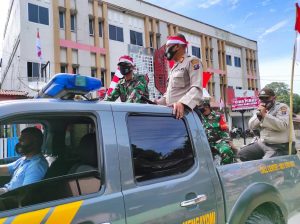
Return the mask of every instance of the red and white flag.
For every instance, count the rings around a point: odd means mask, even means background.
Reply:
[[[300,35],[299,37],[300,29],[300,8],[298,3],[296,3],[296,16],[295,29],[297,33],[296,42],[296,54],[295,61],[300,62]]]
[[[116,86],[120,79],[124,77],[123,76],[120,71],[119,68],[118,68],[115,73],[112,80],[109,88],[106,94],[109,96],[113,90]]]
[[[36,49],[37,55],[41,62],[42,58],[42,53],[40,41],[40,37],[39,30],[37,30],[37,34],[36,45]]]
[[[202,76],[202,80],[203,94],[203,98],[210,98],[210,94],[208,92],[206,88],[209,80],[212,76],[212,73],[208,72],[203,72]]]

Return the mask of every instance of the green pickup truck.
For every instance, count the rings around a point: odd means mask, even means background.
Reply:
[[[16,127],[18,133],[27,126],[37,126],[44,132],[43,152],[49,163],[49,168],[44,179],[32,184],[26,185],[0,195],[0,223],[36,223],[59,224],[63,223],[104,224],[162,223],[171,224],[175,223],[188,224],[226,224],[260,223],[293,224],[300,223],[300,163],[298,155],[285,156],[262,160],[238,163],[215,167],[205,132],[197,115],[193,112],[187,112],[182,120],[177,120],[173,117],[171,109],[163,106],[104,102],[81,100],[43,99],[24,100],[0,102],[0,131],[9,135],[10,127]],[[3,158],[0,163],[5,164],[17,158]],[[5,177],[0,177],[1,186],[10,180]]]

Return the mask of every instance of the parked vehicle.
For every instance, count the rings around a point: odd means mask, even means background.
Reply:
[[[270,159],[231,164],[217,167],[215,166],[209,145],[199,117],[193,112],[186,112],[184,118],[179,120],[175,119],[170,108],[164,106],[105,102],[82,100],[40,99],[33,99],[5,102],[0,102],[0,125],[14,124],[18,127],[40,124],[44,133],[43,151],[49,161],[50,166],[45,178],[41,181],[12,190],[0,196],[0,222],[13,223],[147,223],[204,223],[209,224],[274,223],[285,224],[299,215],[300,199],[300,163],[298,155],[284,156]],[[0,183],[4,183],[8,180],[1,176]]]

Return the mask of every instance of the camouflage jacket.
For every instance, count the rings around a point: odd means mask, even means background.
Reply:
[[[211,145],[217,143],[215,142],[221,139],[223,140],[228,139],[229,139],[229,135],[227,131],[227,125],[224,119],[223,115],[219,114],[215,113],[217,112],[212,111],[208,116],[204,116],[202,113],[201,119],[207,135],[208,139],[208,140]]]
[[[105,97],[105,101],[114,101],[118,99],[120,97],[121,102],[134,103],[146,103],[142,98],[142,96],[149,98],[149,94],[148,89],[147,82],[144,76],[134,76],[131,80],[127,81],[126,82],[125,78],[120,79],[114,90],[111,93],[111,94]]]

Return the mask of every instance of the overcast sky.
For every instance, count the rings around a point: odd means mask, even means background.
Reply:
[[[295,25],[295,0],[175,0],[146,0],[152,3],[184,15],[215,26],[254,40],[258,41],[259,65],[262,87],[267,84],[273,81],[285,82],[290,84],[292,62],[293,46],[295,38],[294,23]],[[0,55],[2,48],[3,32],[10,0],[0,0]],[[298,64],[296,67],[294,89],[300,95],[300,70]]]

